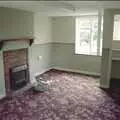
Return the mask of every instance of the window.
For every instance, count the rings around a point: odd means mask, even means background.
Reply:
[[[120,40],[120,15],[115,15],[114,18],[114,27],[113,36],[113,40]]]
[[[93,55],[101,55],[102,51],[102,41],[101,26],[101,16],[100,19],[98,15],[94,16],[87,15],[85,16],[77,17],[76,20],[76,37],[75,52],[77,54]]]

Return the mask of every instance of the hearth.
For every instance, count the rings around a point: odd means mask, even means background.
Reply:
[[[10,68],[10,74],[11,88],[13,90],[17,90],[23,87],[28,83],[29,79],[29,76],[28,67],[25,63],[25,65],[21,65],[16,67]]]

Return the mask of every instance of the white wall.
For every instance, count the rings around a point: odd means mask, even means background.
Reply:
[[[34,36],[33,33],[34,35],[33,30],[33,13],[31,12],[20,10],[10,8],[6,8],[0,7],[0,39],[9,38],[15,38],[28,37],[32,37]]]
[[[53,42],[57,42],[68,43],[74,43],[74,39],[75,41],[74,37],[75,33],[74,30],[75,32],[74,20],[75,22],[74,17],[55,17],[53,18],[52,19],[52,38]]]
[[[115,41],[115,39],[112,43],[112,49],[120,49],[120,41]]]
[[[34,32],[33,31],[33,13],[31,12],[20,10],[15,9],[7,8],[0,7],[0,39],[15,38],[29,37],[33,37]],[[4,46],[5,47],[1,50],[0,51],[0,97],[4,96],[5,94],[5,88],[4,71],[3,56],[3,52],[4,50],[24,48],[26,46],[23,42],[22,45],[21,42],[17,44],[13,44],[13,42],[9,44],[9,45],[5,43]],[[21,46],[19,45],[21,44]]]
[[[53,61],[53,66],[56,67],[60,67],[66,69],[72,69],[78,71],[84,72],[87,73],[100,74],[101,62],[101,57],[99,56],[95,56],[85,55],[75,54],[75,17],[56,17],[52,18],[52,39],[54,43],[53,46],[53,57],[52,55]]]
[[[48,43],[52,42],[51,35],[51,18],[47,17],[48,16],[39,15],[39,13],[35,13],[34,16],[34,32],[35,40],[35,44],[39,44]]]
[[[112,63],[111,68],[112,66],[111,73],[111,77],[114,78],[120,79],[120,61],[118,60],[112,60]],[[120,58],[120,40],[113,40],[112,43],[112,49],[114,49],[112,52],[113,59],[114,58]],[[117,14],[118,15],[120,15],[120,9],[115,10],[117,9],[111,9],[111,12],[113,16]],[[117,49],[119,50],[114,50]]]
[[[3,51],[10,50],[12,50],[24,48],[28,48],[29,52],[29,59],[30,75],[30,79],[32,83],[34,79],[34,75],[35,77],[36,73],[40,73],[47,69],[49,69],[51,64],[51,53],[52,45],[48,43],[51,42],[51,23],[49,18],[44,16],[45,17],[37,15],[32,12],[8,8],[1,8],[0,6],[0,37],[1,39],[6,38],[20,38],[31,37],[35,37],[35,44],[34,44],[31,46],[29,46],[27,42],[20,41],[18,42],[8,42],[4,44],[3,48],[0,52],[0,98],[5,95],[5,87],[4,72],[3,55]],[[39,59],[39,56],[42,56],[42,59]]]

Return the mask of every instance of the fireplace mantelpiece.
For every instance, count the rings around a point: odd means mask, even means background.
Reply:
[[[28,41],[29,45],[31,46],[34,41],[34,39],[32,38],[13,38],[15,39],[12,38],[10,39],[6,39],[0,40],[0,51],[3,47],[5,42],[16,41]]]

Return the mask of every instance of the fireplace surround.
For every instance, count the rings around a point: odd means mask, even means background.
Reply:
[[[15,92],[17,90],[18,90],[23,87],[28,83],[29,83],[29,73],[28,58],[28,50],[27,48],[23,48],[21,49],[6,51],[3,52],[4,70],[5,79],[6,95],[8,96]]]
[[[0,52],[1,62],[0,64],[2,68],[1,69],[1,77],[2,79],[1,84],[3,84],[2,89],[3,91],[2,96],[7,97],[14,95],[16,95],[22,92],[23,92],[28,89],[32,87],[31,86],[29,78],[29,69],[28,54],[29,48],[34,42],[34,38],[32,37],[22,37],[18,38],[6,38],[0,39]],[[17,77],[19,73],[21,76],[21,80],[18,81],[22,84],[17,86],[18,87],[13,87],[13,86],[15,83],[14,79],[16,79],[16,75]],[[12,72],[16,69],[21,68],[21,66],[27,66],[24,69],[16,72]],[[17,80],[19,78],[18,76]],[[23,84],[22,81],[24,81]],[[24,77],[24,80],[23,79]]]

